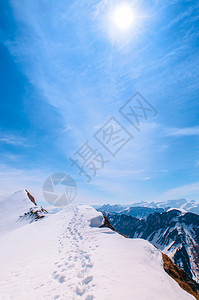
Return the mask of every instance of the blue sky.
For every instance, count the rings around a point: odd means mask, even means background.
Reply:
[[[118,31],[110,19],[114,10],[122,1],[71,1],[22,0],[1,2],[0,31],[1,43],[0,47],[1,67],[0,94],[1,103],[0,114],[0,192],[5,193],[27,188],[42,201],[42,186],[47,176],[56,172],[66,172],[76,180],[78,188],[77,202],[92,203],[125,203],[182,198],[199,200],[199,124],[198,120],[199,108],[199,85],[198,81],[199,69],[199,4],[195,1],[152,1],[126,1],[132,8],[134,16],[133,26],[124,32]],[[101,146],[93,136],[110,117],[115,117],[124,127],[134,135],[134,139],[130,141],[113,157]],[[138,90],[154,107],[158,112],[157,116],[148,118],[139,133],[122,117],[118,110]],[[75,153],[86,141],[109,161],[88,184],[85,175],[79,175],[77,167],[71,167],[70,157],[75,157]]]

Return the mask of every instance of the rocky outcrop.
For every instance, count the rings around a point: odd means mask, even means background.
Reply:
[[[27,189],[24,190],[26,191],[28,198],[29,196],[29,198],[34,204],[35,205],[37,206],[37,204],[34,197],[27,191]]]
[[[129,238],[129,237],[116,230],[111,224],[106,216],[104,216],[104,222],[99,228],[107,227],[108,228],[114,231],[123,236],[127,238]]]
[[[166,254],[162,254],[163,260],[163,265],[164,269],[180,286],[183,289],[194,296],[197,300],[199,300],[198,289],[199,289],[199,285],[197,285],[193,282],[185,271],[176,266],[173,262]]]
[[[39,206],[34,206],[36,207],[30,208],[28,212],[24,213],[24,215],[20,216],[20,220],[28,220],[30,223],[34,221],[38,221],[40,219],[45,217],[45,214],[49,213],[44,208]]]
[[[45,217],[45,214],[49,213],[47,211],[47,210],[40,206],[38,206],[36,202],[34,197],[29,193],[27,189],[25,189],[26,192],[28,197],[30,200],[35,206],[30,208],[29,211],[25,212],[23,215],[19,216],[20,218],[20,220],[27,220],[31,222],[35,221],[39,221],[38,220]]]
[[[98,228],[102,228],[105,227],[109,228],[114,231],[117,231],[115,229],[110,223],[107,217],[105,215],[104,217],[104,223]]]

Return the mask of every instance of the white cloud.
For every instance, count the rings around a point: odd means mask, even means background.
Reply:
[[[0,144],[8,144],[16,146],[21,146],[28,147],[28,144],[26,139],[20,136],[14,136],[13,134],[0,132],[1,137],[0,138]]]
[[[132,177],[130,178],[138,178],[138,175],[139,177],[142,172],[143,174],[143,170],[139,169],[135,170],[134,169],[130,169],[112,168],[104,168],[106,169],[102,170],[103,174],[103,177],[107,179],[110,178],[126,178],[130,176]]]
[[[195,200],[199,199],[199,182],[196,182],[194,183],[182,186],[175,188],[172,189],[164,193],[159,196],[158,196],[156,200],[161,201],[171,199],[186,198],[193,199],[193,197],[197,198]]]
[[[150,177],[142,177],[144,178],[139,178],[139,180],[141,180],[145,181],[146,180],[150,180],[152,178]]]
[[[166,129],[166,135],[169,136],[198,136],[199,134],[199,126],[193,126],[195,127],[179,128],[174,128]]]
[[[190,7],[182,13],[178,14],[175,18],[173,18],[171,22],[165,26],[166,29],[171,27],[171,26],[176,24],[177,23],[181,21],[192,14],[194,10],[198,8],[198,3],[195,7],[194,5]]]

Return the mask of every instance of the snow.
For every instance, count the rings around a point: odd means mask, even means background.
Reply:
[[[41,220],[19,228],[13,228],[14,213],[10,211],[11,204],[7,213],[9,224],[7,233],[4,231],[0,239],[1,246],[0,251],[0,300],[20,300],[53,299],[65,300],[79,299],[90,300],[94,299],[105,300],[135,299],[140,300],[178,300],[195,299],[191,295],[182,290],[174,280],[163,270],[161,252],[144,239],[128,239],[107,228],[99,228],[103,221],[102,215],[93,208],[88,206],[69,206],[61,211]],[[16,196],[20,203],[21,197]],[[20,204],[20,211],[24,209]]]
[[[178,210],[179,211],[183,214],[187,213],[187,211],[185,209],[181,208],[177,208],[173,207],[175,208],[171,208],[166,211],[168,212],[174,210]]]
[[[85,205],[81,207],[81,211],[83,215],[86,215],[86,217],[90,226],[93,227],[100,227],[104,222],[104,218],[101,212],[99,212],[95,210],[91,207],[89,206],[85,206]]]
[[[23,190],[14,193],[4,198],[0,199],[0,235],[7,233],[26,224],[26,222],[21,222],[19,218],[20,214],[22,216],[25,212],[29,211],[30,208],[34,206],[34,205],[29,199],[25,191]]]

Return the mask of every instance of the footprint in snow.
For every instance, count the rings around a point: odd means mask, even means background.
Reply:
[[[62,283],[65,281],[65,275],[64,277],[63,275],[59,277],[58,280],[61,284]]]
[[[82,283],[86,285],[92,281],[93,280],[93,276],[87,276],[86,278],[82,280]]]
[[[84,276],[84,271],[82,271],[78,273],[77,277],[79,278],[83,278]]]
[[[76,287],[76,294],[80,296],[81,296],[85,293],[85,289],[81,289],[80,287]]]
[[[62,267],[62,264],[61,264],[56,267],[60,268]]]
[[[93,300],[94,298],[94,296],[92,295],[88,295],[85,300]]]

